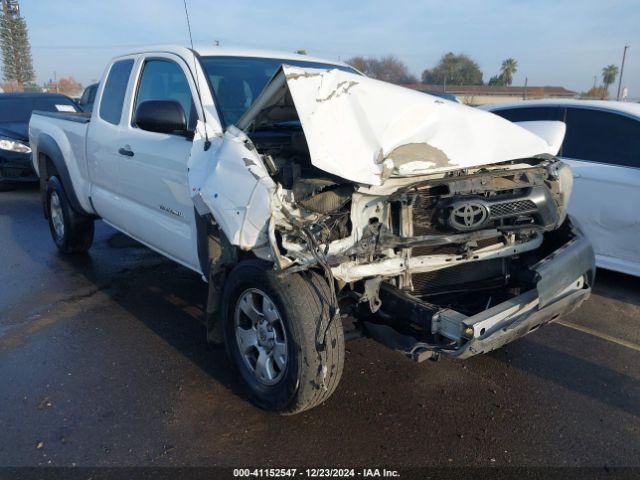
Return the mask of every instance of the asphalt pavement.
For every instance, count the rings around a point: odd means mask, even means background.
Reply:
[[[247,402],[222,350],[207,344],[201,318],[206,289],[198,275],[176,265],[98,221],[93,249],[87,255],[68,257],[58,254],[51,240],[35,187],[0,193],[0,466],[293,466],[415,467],[420,466],[640,466],[640,279],[605,271],[598,272],[597,287],[588,302],[573,314],[498,351],[465,361],[444,360],[417,364],[365,337],[348,342],[344,376],[336,392],[324,405],[297,416],[282,417],[259,410]]]

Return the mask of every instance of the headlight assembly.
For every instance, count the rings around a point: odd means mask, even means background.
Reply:
[[[32,152],[29,146],[19,141],[8,139],[0,139],[0,149],[19,153],[23,153],[27,154]]]

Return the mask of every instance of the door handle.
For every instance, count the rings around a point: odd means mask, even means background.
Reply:
[[[123,147],[118,150],[118,152],[119,154],[125,156],[132,157],[134,156],[134,152],[127,148]]]

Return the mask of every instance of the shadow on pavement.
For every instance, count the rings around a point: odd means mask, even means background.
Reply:
[[[596,276],[594,293],[612,299],[640,306],[640,278],[633,276],[608,270],[598,269]]]
[[[640,416],[640,386],[637,380],[605,366],[556,349],[538,341],[529,341],[525,339],[516,342],[507,349],[499,349],[489,354],[493,359],[545,380],[550,381],[564,388],[607,405],[627,412],[635,416]],[[596,339],[579,332],[576,334],[585,337],[579,339],[584,349],[597,348]],[[553,328],[548,325],[545,329]]]
[[[192,362],[208,375],[245,401],[246,398],[222,346],[207,343],[203,315],[207,291],[206,285],[197,274],[164,258],[117,231],[107,238],[108,249],[116,256],[119,251],[135,249],[148,258],[139,265],[119,271],[110,279],[109,286],[104,292],[120,307],[141,322],[181,354]],[[100,265],[93,260],[90,253],[74,257],[62,256],[74,269],[96,285],[104,285],[106,280],[100,271]]]

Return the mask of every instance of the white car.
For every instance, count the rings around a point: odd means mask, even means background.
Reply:
[[[194,51],[179,46],[142,49],[113,59],[100,82],[92,115],[33,113],[29,131],[35,166],[40,176],[44,208],[54,242],[63,253],[86,252],[92,244],[94,220],[98,218],[199,274],[209,285],[206,321],[210,340],[223,340],[254,402],[264,408],[290,414],[316,406],[330,396],[341,378],[345,351],[341,311],[356,314],[358,327],[381,342],[419,361],[441,354],[460,359],[494,350],[577,308],[589,295],[595,269],[593,251],[587,239],[565,214],[572,183],[570,169],[555,157],[561,138],[552,124],[546,139],[487,112],[365,77],[343,64],[298,55],[213,48]]]
[[[558,156],[571,166],[574,177],[573,193],[569,206],[569,213],[577,219],[594,246],[598,267],[640,276],[640,104],[610,101],[560,100],[549,99],[488,106],[484,108],[513,122],[558,121],[566,123],[566,135]]]

